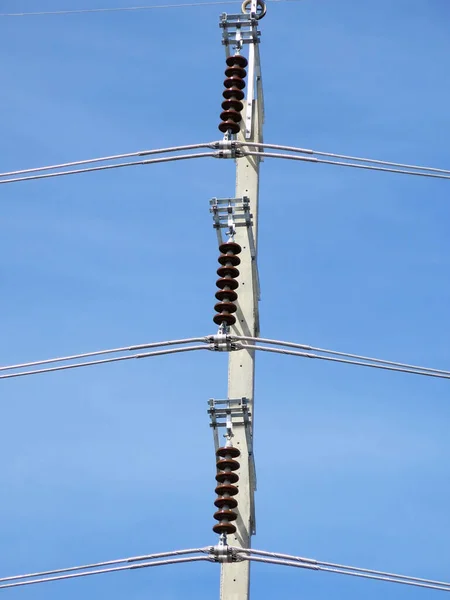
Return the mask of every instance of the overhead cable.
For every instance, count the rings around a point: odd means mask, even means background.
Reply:
[[[77,9],[58,11],[25,12],[15,13],[0,13],[0,17],[38,16],[49,15],[63,15],[89,13],[98,13],[121,12],[126,11],[130,12],[135,11],[145,11],[155,9],[178,8],[184,8],[208,6],[223,5],[240,5],[242,1],[237,2],[230,0],[221,0],[219,1],[203,2],[168,4],[127,7],[95,8],[91,9]],[[302,0],[265,0],[268,2],[274,3],[291,2],[297,2]]]
[[[109,358],[66,365],[52,367],[27,371],[22,371],[15,373],[11,373],[0,375],[0,379],[20,377],[58,371],[84,367],[89,366],[116,362],[165,355],[173,354],[198,350],[210,350],[209,346],[188,346],[190,347],[175,348],[157,351]]]
[[[126,347],[120,347],[96,351],[59,357],[23,363],[19,363],[14,365],[0,366],[0,372],[3,371],[14,370],[20,368],[26,368],[39,365],[55,363],[101,355],[127,351],[132,351],[166,346],[175,345],[179,345],[197,342],[203,342],[207,343],[210,340],[206,337],[197,337],[184,339],[150,343],[130,346]]]
[[[326,164],[409,175],[445,179],[450,179],[450,170],[445,169],[385,161],[376,159],[370,159],[290,146],[271,144],[234,141],[235,147],[240,149],[242,155],[259,156],[263,153],[264,157]],[[220,152],[189,154],[139,161],[112,164],[89,168],[23,177],[12,177],[12,176],[58,169],[63,169],[73,166],[90,164],[138,156],[143,156],[203,148],[220,149],[220,142],[206,142],[203,143],[127,153],[46,166],[0,173],[0,178],[8,177],[8,179],[0,180],[0,184],[9,183],[90,172],[132,166],[204,157],[229,158]],[[297,156],[293,154],[286,154],[267,152],[262,152],[264,148],[278,149],[301,154],[308,154],[308,156]],[[359,162],[346,162],[316,158],[314,154]],[[253,148],[262,148],[260,152],[245,149],[246,147]]]
[[[431,371],[422,371],[419,369],[406,368],[390,366],[381,364],[334,357],[328,356],[321,356],[316,354],[283,349],[284,348],[275,348],[253,345],[243,345],[244,349],[263,351],[267,352],[301,357],[315,359],[367,367],[384,370],[407,373],[429,377],[448,379],[450,379],[450,374],[443,374]]]
[[[164,560],[139,563],[139,564],[111,567],[106,568],[54,576],[35,579],[30,579],[23,581],[16,581],[0,585],[0,589],[5,588],[9,588],[37,584],[61,580],[64,580],[101,574],[144,568],[174,564],[203,561],[211,561],[215,560],[208,556],[189,556],[191,557],[172,558]]]
[[[166,552],[135,556],[119,559],[88,564],[65,568],[56,569],[19,575],[0,578],[0,583],[11,581],[20,580],[64,573],[84,570],[130,562],[144,561],[188,554],[205,553],[210,552],[209,548],[194,548],[192,549],[188,549]]]
[[[29,176],[0,180],[0,184],[6,184],[24,181],[50,178],[76,174],[106,170],[139,165],[144,165],[158,163],[164,163],[174,161],[184,160],[196,158],[213,157],[218,156],[214,151],[194,154],[170,156],[151,159],[141,161],[137,161],[92,167],[67,171],[63,171],[54,173],[40,174]]]
[[[382,581],[424,588],[450,592],[450,583],[442,585],[438,585],[423,583],[409,579],[401,578],[401,575],[397,578],[379,575],[373,575],[368,573],[329,567],[307,563],[303,563],[291,560],[271,558],[267,558],[260,556],[250,555],[246,556],[242,554],[239,556],[245,556],[245,560],[299,568],[339,574],[362,578]]]
[[[325,566],[373,574],[408,580],[445,586],[450,586],[450,583],[437,580],[434,580],[398,574],[376,570],[346,565],[309,558],[302,557],[280,553],[259,550],[251,548],[245,549],[234,547],[233,549],[239,552],[243,552],[274,558],[278,558],[297,561],[299,562]]]
[[[314,157],[298,156],[291,154],[284,154],[265,152],[251,152],[244,151],[245,155],[250,156],[255,156],[267,158],[275,158],[299,161],[315,163],[319,163],[347,167],[370,170],[395,173],[400,174],[432,178],[441,179],[450,179],[450,175],[441,175],[441,174],[410,170],[396,169],[385,167],[367,165],[347,162],[319,159]]]
[[[244,336],[232,336],[233,340],[240,340],[251,341],[260,343],[269,344],[314,351],[345,357],[358,359],[364,361],[389,365],[408,368],[421,371],[439,373],[447,375],[450,375],[450,371],[398,362],[349,353],[316,347],[308,345],[264,338]]]
[[[450,174],[450,170],[432,167],[414,165],[374,159],[360,157],[320,151],[298,147],[265,143],[247,142],[248,141],[239,143],[243,146],[267,148],[274,149],[283,150],[291,152],[302,153],[313,155],[323,156],[368,163],[395,167],[425,171],[438,172],[436,173]]]
[[[76,166],[122,159],[131,157],[144,156],[197,149],[202,148],[212,148],[214,147],[212,143],[202,143],[196,144],[170,147],[158,149],[145,150],[120,154],[75,161],[45,166],[0,173],[0,177],[8,177],[16,175],[66,168]]]

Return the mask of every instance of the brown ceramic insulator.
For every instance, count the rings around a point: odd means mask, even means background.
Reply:
[[[222,266],[217,269],[217,275],[222,278],[229,277],[234,279],[238,277],[240,273],[238,269],[232,266]]]
[[[243,90],[245,87],[245,81],[239,77],[233,76],[234,77],[229,77],[225,79],[223,83],[224,87],[228,89],[232,88],[236,88],[239,90]]]
[[[225,323],[227,326],[231,326],[235,324],[236,322],[236,317],[231,314],[219,313],[215,315],[214,314],[213,321],[214,323],[220,326]]]
[[[240,77],[238,78],[243,79],[245,78],[247,74],[246,70],[237,65],[233,65],[235,66],[228,67],[225,71],[225,75],[227,78],[234,77]]]
[[[236,242],[228,241],[228,242],[221,243],[219,247],[219,251],[223,254],[230,254],[235,255],[240,254],[242,250],[241,246],[237,243]]]
[[[224,110],[230,110],[230,109],[238,112],[242,111],[244,106],[242,102],[239,100],[233,98],[229,98],[231,99],[224,100],[221,105]]]
[[[237,300],[238,296],[237,296],[236,292],[235,292],[231,290],[220,290],[216,292],[215,296],[217,300],[224,301],[233,302]]]
[[[238,504],[237,500],[231,497],[223,497],[221,496],[216,499],[214,503],[217,508],[221,509],[224,507],[228,507],[226,508],[232,509],[237,508]]]
[[[219,510],[214,513],[213,517],[218,521],[226,520],[227,521],[235,521],[237,518],[237,513],[231,510],[223,509],[224,510]]]
[[[229,289],[234,290],[238,288],[239,286],[239,282],[235,279],[227,277],[225,278],[221,278],[216,281],[216,286],[220,289],[224,290],[225,289]]]
[[[225,99],[233,99],[238,100],[240,101],[244,99],[245,95],[240,89],[236,88],[231,88],[229,89],[225,89],[222,94]]]
[[[226,313],[231,314],[236,312],[237,311],[237,307],[234,303],[230,302],[219,302],[214,306],[214,310],[219,313]]]
[[[212,529],[216,533],[220,535],[223,534],[232,534],[236,532],[236,527],[231,523],[225,521],[214,525]]]
[[[229,265],[234,266],[238,266],[241,262],[239,257],[235,255],[231,254],[221,254],[218,258],[218,262],[222,265],[224,266]]]
[[[221,471],[217,472],[217,473],[215,477],[217,482],[222,483],[228,483],[233,484],[239,481],[239,476],[235,473],[231,471],[229,472]]]
[[[234,459],[230,458],[221,458],[217,460],[217,469],[220,471],[224,471],[228,469],[231,471],[235,471],[239,469],[240,467],[240,463]]]
[[[220,496],[227,494],[230,496],[234,496],[238,494],[239,490],[240,489],[236,486],[229,484],[219,484],[215,489],[215,493]]]
[[[226,60],[226,64],[229,66],[239,65],[241,68],[245,68],[248,64],[247,60],[244,56],[235,54],[237,55],[235,55],[229,56]]]
[[[239,449],[235,447],[230,446],[226,446],[224,447],[219,447],[216,452],[216,456],[218,457],[222,457],[224,458],[229,456],[230,457],[235,458],[239,457],[241,453]]]
[[[234,303],[237,299],[237,295],[234,291],[239,285],[236,279],[239,275],[239,271],[235,266],[241,263],[238,255],[241,251],[241,246],[234,242],[231,241],[220,244],[221,255],[219,256],[218,261],[221,265],[216,271],[220,278],[217,280],[216,284],[220,291],[216,293],[216,297],[219,301],[214,308],[217,314],[213,317],[213,321],[220,326],[230,326],[236,324],[236,319],[233,313],[237,312],[237,305]]]
[[[240,125],[237,123],[231,120],[227,121],[223,121],[219,124],[218,128],[222,133],[226,133],[227,131],[231,131],[231,133],[236,134],[240,131]]]
[[[242,117],[241,113],[233,110],[226,110],[228,111],[224,111],[220,114],[220,118],[224,121],[232,121],[236,123],[240,123],[242,119]]]

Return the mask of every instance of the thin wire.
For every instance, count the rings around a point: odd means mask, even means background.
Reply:
[[[0,582],[4,582],[31,578],[70,572],[112,565],[127,562],[132,562],[148,560],[185,554],[205,553],[209,553],[209,548],[196,548],[194,549],[190,549],[144,555],[94,563],[72,567],[50,570],[0,578]]]
[[[383,364],[409,368],[422,371],[438,373],[450,375],[450,371],[398,362],[359,355],[321,348],[308,345],[269,339],[245,336],[233,336],[233,339],[251,341],[270,344],[315,351],[334,355],[346,357]]]
[[[293,567],[319,571],[328,572],[345,575],[394,583],[443,591],[450,592],[450,583],[446,584],[443,586],[424,583],[420,583],[415,581],[403,579],[398,579],[386,576],[372,575],[367,573],[353,572],[342,569],[325,567],[292,561],[266,558],[255,556],[246,556],[242,554],[241,556],[246,560]]]
[[[201,561],[207,561],[211,562],[213,559],[207,556],[194,556],[192,557],[176,558],[165,560],[144,563],[128,566],[121,566],[78,573],[73,573],[69,574],[30,580],[10,583],[0,585],[0,589],[43,583],[53,581],[63,580],[101,574],[113,572],[158,566],[181,563]]]
[[[188,150],[208,147],[209,148],[213,147],[211,143],[203,143],[199,144],[195,144],[158,149],[146,150],[128,153],[101,157],[90,159],[75,161],[40,167],[32,168],[0,173],[0,177],[8,177],[16,175],[24,174],[56,169],[88,164],[97,162],[101,162],[139,156],[143,156]]]
[[[14,370],[20,368],[28,368],[28,367],[59,362],[63,362],[83,358],[126,351],[131,351],[165,346],[186,344],[196,342],[208,342],[208,337],[199,337],[197,338],[190,338],[184,339],[150,343],[131,346],[114,348],[85,353],[42,360],[0,367],[0,371]]]
[[[116,357],[93,361],[53,367],[49,368],[26,371],[15,373],[11,373],[4,375],[0,375],[0,379],[19,377],[57,371],[84,367],[89,366],[128,360],[144,358],[192,351],[197,350],[209,350],[209,346],[192,346],[190,347],[169,349],[160,351],[123,356]]]
[[[367,363],[359,361],[318,355],[309,353],[299,352],[277,348],[270,348],[261,346],[249,345],[243,345],[243,349],[257,350],[287,355],[304,357],[342,363],[379,369],[384,370],[408,373],[418,375],[437,378],[450,379],[450,375],[446,375],[432,372],[424,372],[416,370],[398,367],[386,366],[381,364]]]
[[[430,171],[439,173],[450,174],[450,170],[432,167],[414,165],[366,158],[326,152],[318,151],[311,149],[281,145],[263,143],[249,142],[241,142],[242,146],[268,148],[287,151],[311,154],[330,157],[376,164],[396,167],[426,171]]]
[[[12,13],[0,13],[0,17],[36,16],[45,15],[62,15],[88,13],[103,13],[129,11],[143,11],[155,9],[175,8],[196,7],[205,6],[228,5],[240,4],[240,2],[236,2],[232,0],[225,1],[200,2],[173,4],[153,5],[129,7],[106,8],[86,9],[69,10],[59,11],[32,12]],[[265,0],[272,3],[291,2],[302,1],[300,0]]]
[[[92,167],[84,169],[79,169],[68,171],[22,177],[2,180],[0,184],[5,184],[38,179],[57,177],[75,174],[105,170],[138,165],[144,165],[156,163],[161,163],[173,161],[216,156],[216,153],[212,152],[205,153],[201,153],[186,155],[182,155],[167,157],[163,157],[141,161],[135,161],[110,165],[105,165],[96,167]]]
[[[425,583],[447,586],[450,586],[450,583],[441,581],[415,577],[388,572],[356,567],[313,559],[289,555],[287,554],[256,550],[252,548],[245,549],[233,547],[237,552],[242,552],[276,558],[280,558],[299,562],[332,567],[359,572],[363,572],[373,574],[380,575]]]
[[[406,170],[388,168],[352,163],[347,163],[339,161],[327,160],[319,159],[311,157],[296,156],[294,155],[262,152],[250,152],[244,151],[244,155],[249,156],[255,156],[267,158],[277,158],[300,161],[327,164],[355,168],[378,171],[409,175],[424,177],[443,179],[450,179],[450,175],[443,175],[431,173],[410,171]]]

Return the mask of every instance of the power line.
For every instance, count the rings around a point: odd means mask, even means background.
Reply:
[[[129,7],[105,8],[83,9],[56,11],[28,12],[14,13],[0,13],[0,17],[40,16],[47,15],[61,15],[76,14],[97,13],[145,11],[155,9],[178,8],[184,8],[221,5],[239,5],[242,3],[231,0],[225,0],[223,1],[201,2],[187,3],[171,4],[153,5]],[[297,2],[302,0],[264,0],[267,2],[275,3],[290,2]]]
[[[172,345],[179,345],[197,342],[207,342],[209,341],[207,337],[199,337],[197,338],[188,338],[184,339],[167,341],[136,345],[125,347],[120,347],[96,351],[72,355],[40,360],[24,363],[20,363],[13,365],[0,367],[0,372],[3,371],[14,370],[20,368],[28,368],[28,367],[67,361],[101,355],[126,351],[130,351],[153,348]]]
[[[65,568],[37,572],[0,578],[0,583],[5,582],[26,579],[76,571],[90,569],[107,566],[128,562],[133,562],[156,559],[166,557],[177,556],[187,554],[205,553],[209,552],[209,548],[195,548],[193,549],[189,549],[143,555],[139,556],[135,556],[119,559],[88,564]]]
[[[170,147],[165,148],[139,151],[75,161],[70,162],[12,171],[0,173],[0,178],[13,176],[14,175],[24,174],[88,164],[98,162],[102,162],[132,157],[143,156],[203,148],[219,149],[220,142],[214,141],[203,143]],[[450,174],[450,170],[385,161],[377,159],[370,159],[333,153],[330,153],[297,147],[273,144],[234,141],[235,147],[254,147],[278,149],[299,153],[314,154],[377,164],[392,166]]]
[[[428,167],[411,166],[411,169],[418,169],[416,171],[338,161],[320,159],[309,156],[297,156],[290,154],[286,154],[262,152],[256,152],[241,150],[241,155],[236,158],[251,156],[260,157],[263,153],[265,158],[277,158],[307,162],[327,164],[339,166],[386,172],[408,175],[450,180],[450,175],[420,171],[419,169],[433,170],[445,173],[450,171]],[[41,179],[113,169],[132,166],[160,163],[206,157],[225,158],[222,151],[206,152],[193,154],[164,157],[140,161],[136,161],[65,171],[0,180],[0,184],[4,184]],[[126,156],[134,156],[172,151],[170,149],[143,151],[110,157],[106,157],[56,165],[18,171],[12,173],[36,172],[73,164],[86,164],[94,162],[99,162]],[[192,148],[211,147],[216,147],[216,143],[207,143],[198,145],[193,145]],[[2,173],[0,177],[5,177],[9,173]],[[294,1],[292,0],[275,0],[279,1]],[[180,149],[184,147],[176,147]],[[367,159],[359,159],[362,161]]]
[[[243,342],[235,350],[249,349],[281,354],[341,363],[438,378],[450,379],[450,371],[415,365],[316,347],[297,343],[247,336],[230,336],[230,340],[236,342]],[[125,351],[132,351],[140,349],[202,342],[207,345],[177,348],[90,361],[41,369],[29,370],[4,375],[0,375],[0,379],[12,378],[83,367],[134,359],[184,352],[200,349],[214,350],[214,336],[205,336],[201,337],[190,338],[108,349],[17,364],[0,367],[0,371],[9,371],[17,369],[72,360]],[[323,356],[309,352],[303,352],[285,349],[287,348],[296,348],[329,354],[334,356]],[[273,348],[266,346],[247,344],[248,340],[260,344],[270,344],[278,346],[284,346],[285,348]]]
[[[37,584],[61,580],[64,580],[88,576],[135,569],[183,563],[201,561],[207,561],[212,562],[214,559],[208,556],[193,556],[191,557],[176,558],[151,562],[146,562],[130,566],[126,565],[77,573],[72,573],[58,576],[46,577],[39,579],[32,579],[24,581],[12,582],[0,585],[0,589],[5,588],[9,588]]]
[[[104,170],[115,169],[125,167],[158,163],[163,163],[167,162],[197,158],[210,157],[217,157],[218,153],[211,152],[207,153],[201,153],[186,155],[180,155],[167,157],[163,157],[140,161],[135,161],[110,165],[105,165],[81,169],[45,174],[41,174],[23,177],[8,179],[0,181],[0,184],[5,184],[31,180],[44,179],[63,176]]]
[[[294,348],[345,357],[352,358],[371,363],[377,363],[399,367],[404,367],[415,371],[436,373],[450,376],[450,371],[435,368],[416,365],[345,352],[322,348],[309,345],[266,338],[231,335],[232,341],[249,341],[261,344],[270,344],[290,348]],[[59,362],[63,362],[118,352],[131,351],[161,347],[166,346],[188,344],[198,342],[211,343],[213,338],[209,336],[196,337],[126,346],[94,351],[27,362],[4,366],[0,366],[0,372]],[[85,365],[88,363],[81,363]]]
[[[387,172],[408,175],[441,179],[450,179],[450,175],[443,175],[435,173],[431,173],[418,171],[399,169],[395,169],[387,167],[376,166],[330,160],[320,159],[313,157],[309,157],[297,156],[289,154],[270,153],[264,152],[263,154],[264,158],[277,158],[307,162],[333,165],[354,168],[377,171]],[[245,152],[246,155],[261,157],[262,152],[253,152]]]
[[[151,357],[192,351],[197,350],[210,350],[211,348],[207,346],[189,346],[191,347],[175,348],[153,352],[143,353],[125,356],[116,357],[67,365],[53,367],[28,371],[23,371],[16,373],[11,373],[4,375],[0,375],[0,379],[20,377],[64,370],[84,367],[89,366],[116,362],[134,359],[138,359]]]
[[[426,171],[430,171],[439,173],[450,174],[450,170],[432,167],[407,164],[381,160],[379,159],[373,159],[347,155],[314,150],[297,147],[264,143],[243,142],[242,146],[267,148],[281,150],[285,150],[291,152],[304,153],[343,159],[389,166]]]
[[[378,363],[373,363],[327,356],[321,356],[316,354],[283,349],[281,348],[274,348],[252,345],[243,345],[243,348],[253,350],[258,350],[268,352],[314,359],[318,359],[328,361],[373,368],[384,370],[407,373],[429,377],[448,379],[450,379],[450,373],[446,374],[430,371],[424,371],[399,367],[389,366]]]
[[[445,586],[450,586],[450,583],[434,580],[404,575],[364,568],[351,566],[308,558],[295,556],[282,553],[263,551],[251,548],[247,549],[239,549],[239,551],[244,551],[253,554],[275,558],[279,558],[317,565],[325,566],[373,574],[408,580]],[[237,551],[239,548],[233,548]]]
[[[17,13],[0,13],[0,17],[36,16],[51,15],[83,14],[92,13],[124,12],[145,11],[154,9],[175,8],[192,7],[207,6],[222,5],[239,4],[233,0],[225,1],[209,2],[181,3],[177,4],[171,4],[153,5],[129,7],[105,8],[79,9],[57,11],[25,12]]]
[[[315,351],[340,356],[358,359],[360,360],[408,368],[421,371],[432,372],[450,375],[450,371],[398,362],[355,354],[321,348],[308,345],[264,338],[260,338],[245,336],[233,336],[233,339],[258,342],[260,343],[278,345],[287,347]]]
[[[189,150],[203,148],[215,148],[214,143],[199,143],[201,144],[196,144],[177,146],[158,149],[146,150],[114,155],[76,161],[45,166],[0,173],[0,177],[8,177],[22,174],[38,172],[88,164],[98,162],[103,162],[107,161],[140,156],[144,156]]]
[[[288,560],[269,558],[264,558],[260,556],[248,556],[244,559],[251,561],[280,565],[319,571],[328,572],[362,578],[382,581],[412,586],[438,590],[443,591],[450,592],[450,584],[440,585],[421,583],[411,580],[378,575],[372,575],[368,573],[357,572],[349,570],[314,565]]]

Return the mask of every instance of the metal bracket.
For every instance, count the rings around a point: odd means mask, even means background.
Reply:
[[[243,198],[213,198],[209,201],[211,206],[210,211],[213,216],[213,226],[216,230],[219,245],[223,243],[222,229],[246,226],[249,230],[250,244],[250,249],[252,253],[252,258],[255,258],[255,249],[253,235],[251,228],[253,215],[250,212],[250,202],[248,197],[244,196]]]
[[[260,33],[258,29],[258,19],[256,13],[243,13],[233,14],[221,13],[219,25],[223,30],[222,37],[222,43],[227,47],[227,57],[229,54],[229,46],[235,46],[239,51],[243,44],[259,43]]]
[[[257,484],[256,479],[256,470],[253,449],[253,437],[251,431],[252,418],[247,398],[234,398],[230,399],[209,399],[208,404],[209,405],[208,412],[211,421],[210,425],[213,429],[214,444],[216,452],[220,445],[218,428],[226,428],[230,421],[234,427],[244,427],[248,452],[250,483],[252,491],[256,491]],[[251,506],[251,518],[252,536],[256,531],[255,513],[253,493],[252,492]]]

